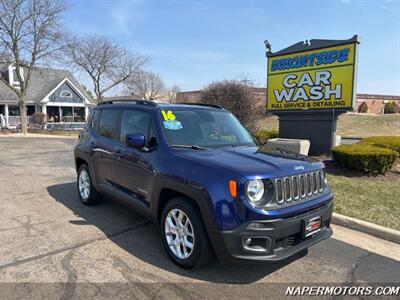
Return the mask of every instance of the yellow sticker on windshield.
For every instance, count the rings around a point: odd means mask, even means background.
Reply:
[[[170,121],[176,120],[176,118],[174,114],[171,110],[165,111],[163,110],[161,111],[165,121],[172,120]]]

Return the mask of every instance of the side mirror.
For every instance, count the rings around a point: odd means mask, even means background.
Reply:
[[[137,133],[133,133],[135,134],[130,134],[126,135],[126,143],[128,147],[140,149],[144,148],[146,144],[146,138],[143,134]]]

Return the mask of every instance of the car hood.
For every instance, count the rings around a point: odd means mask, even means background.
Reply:
[[[232,171],[239,175],[243,176],[249,179],[259,177],[265,178],[276,177],[300,173],[323,168],[323,163],[309,157],[291,152],[281,150],[264,146],[258,147],[238,146],[240,147],[226,147],[217,149],[201,150],[189,150],[181,151],[181,155],[187,158],[207,165],[211,167],[221,167]]]

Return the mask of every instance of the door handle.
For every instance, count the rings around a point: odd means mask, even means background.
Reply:
[[[97,152],[99,152],[110,155],[113,153],[111,152],[106,150],[95,146],[92,148],[92,151]]]
[[[90,149],[93,150],[96,148],[96,144],[92,142],[90,144]]]

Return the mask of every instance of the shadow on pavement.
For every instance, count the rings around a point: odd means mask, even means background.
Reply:
[[[195,271],[185,270],[175,265],[169,258],[164,250],[158,226],[148,221],[144,218],[109,199],[104,199],[99,205],[88,207],[81,203],[78,195],[75,182],[54,185],[47,188],[49,195],[72,211],[81,220],[70,220],[70,224],[76,225],[78,231],[80,226],[91,225],[95,226],[103,232],[113,242],[136,257],[156,267],[175,273],[179,275],[209,282],[236,284],[245,284],[254,282],[276,271],[281,268],[306,255],[307,251],[301,253],[279,263],[233,264],[221,264],[215,259],[209,264]]]

